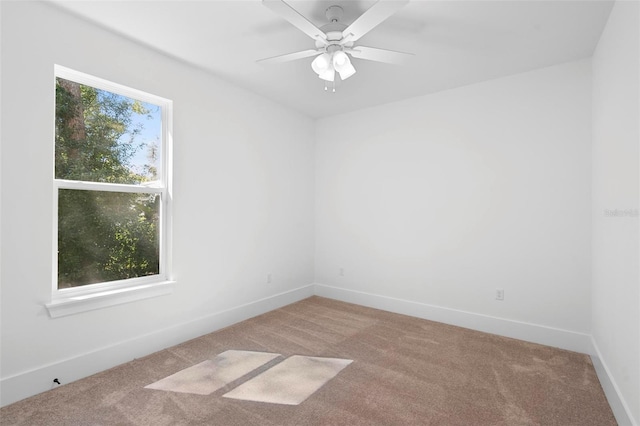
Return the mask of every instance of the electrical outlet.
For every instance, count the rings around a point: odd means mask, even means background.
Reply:
[[[266,280],[267,283],[271,283],[272,281],[272,275],[271,273],[267,273]]]
[[[339,267],[339,274],[340,276],[344,276],[345,275],[344,270],[345,269],[341,267],[340,269]]]
[[[504,289],[496,289],[496,300],[503,301],[504,299]]]

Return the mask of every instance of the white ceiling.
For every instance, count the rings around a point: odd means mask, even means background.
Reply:
[[[63,8],[162,52],[208,71],[222,78],[315,118],[327,116],[430,93],[590,56],[595,48],[612,6],[611,0],[511,1],[438,1],[414,0],[358,41],[362,45],[414,53],[415,57],[406,65],[402,66],[353,59],[357,73],[348,80],[338,83],[335,93],[324,91],[324,84],[310,68],[311,58],[269,66],[255,63],[260,59],[312,48],[314,41],[261,4],[260,0],[227,1],[153,1],[52,0]],[[293,1],[289,4],[317,26],[325,25],[325,9],[334,4],[341,5],[345,12],[343,23],[348,25],[373,4],[373,0],[337,0]]]

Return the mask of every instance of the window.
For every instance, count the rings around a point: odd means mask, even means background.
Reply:
[[[55,100],[54,200],[54,263],[52,303],[46,306],[53,317],[170,292],[169,264],[171,201],[170,169],[171,147],[171,101],[65,68],[56,65]]]

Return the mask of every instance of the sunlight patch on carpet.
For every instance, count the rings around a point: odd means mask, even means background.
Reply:
[[[183,370],[145,387],[149,389],[204,395],[208,395],[247,374],[281,355],[280,354],[235,350],[228,350],[218,355],[212,360],[208,360]]]
[[[223,397],[243,400],[291,405],[297,405],[305,400],[352,362],[352,360],[332,358],[325,358],[294,355],[289,358],[225,394]]]

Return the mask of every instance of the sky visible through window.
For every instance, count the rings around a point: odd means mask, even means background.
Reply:
[[[130,143],[132,135],[135,129],[138,129],[138,134],[133,138],[133,142],[138,148],[130,160],[128,166],[133,173],[139,174],[151,178],[147,170],[148,165],[158,170],[160,165],[159,163],[162,156],[161,148],[162,144],[161,138],[162,132],[162,112],[160,107],[156,105],[140,101],[136,101],[144,109],[144,114],[133,114],[131,124],[127,132],[120,137],[119,143],[125,144]],[[131,99],[120,95],[115,95],[123,100],[127,100],[131,101]],[[156,153],[153,158],[150,151],[156,149]]]

